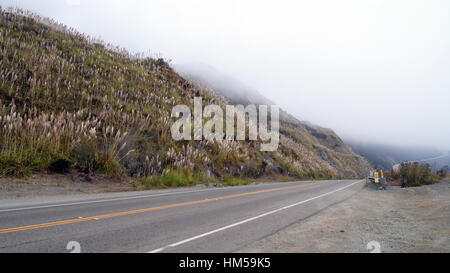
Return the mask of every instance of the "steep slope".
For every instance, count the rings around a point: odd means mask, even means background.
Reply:
[[[353,152],[351,148],[347,145],[330,129],[323,128],[304,121],[300,121],[288,113],[280,109],[280,131],[285,148],[289,147],[285,154],[290,154],[295,151],[303,155],[307,155],[311,159],[307,164],[313,164],[312,161],[316,162],[325,163],[339,177],[365,176],[367,172],[371,167],[365,158]],[[218,94],[223,97],[231,104],[241,104],[245,105],[252,104],[276,104],[258,92],[258,91],[248,86],[236,79],[219,71],[212,66],[198,63],[196,64],[189,64],[177,65],[175,68],[180,74],[201,86],[205,86],[212,94]]]
[[[182,75],[198,85],[207,88],[210,92],[223,97],[232,104],[240,104],[244,105],[255,104],[276,104],[264,96],[263,96],[256,90],[236,79],[214,68],[213,66],[201,63],[186,63],[184,64],[179,64],[174,66],[174,69]]]
[[[129,54],[126,50],[110,45],[84,35],[55,22],[21,10],[1,10],[0,22],[0,176],[24,176],[35,172],[50,171],[63,172],[73,168],[88,173],[105,173],[109,175],[141,177],[181,172],[185,175],[202,180],[208,168],[217,178],[226,175],[249,177],[276,175],[309,178],[356,177],[362,171],[364,159],[350,152],[338,137],[322,128],[299,125],[295,119],[283,118],[281,144],[277,152],[259,152],[259,141],[176,141],[172,139],[170,129],[175,120],[169,116],[174,105],[185,104],[192,108],[194,96],[202,96],[204,105],[213,103],[225,107],[225,100],[189,82],[179,75],[163,60]],[[319,140],[314,134],[324,134],[328,137]]]

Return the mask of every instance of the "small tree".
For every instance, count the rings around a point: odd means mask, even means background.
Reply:
[[[412,163],[408,162],[406,163],[402,163],[400,169],[400,176],[402,184],[402,187],[419,186],[428,182],[434,179],[430,179],[431,175],[431,170],[429,164],[421,165],[417,162]]]

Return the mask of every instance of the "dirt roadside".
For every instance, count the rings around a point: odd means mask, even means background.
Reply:
[[[67,174],[36,174],[30,177],[24,178],[0,178],[0,200],[4,200],[20,198],[27,198],[57,196],[68,196],[76,194],[107,193],[165,189],[163,188],[148,188],[138,183],[133,183],[137,179],[129,177],[112,177],[100,174],[87,176],[86,174],[75,172]],[[251,184],[255,183],[270,182],[281,182],[296,181],[296,178],[291,178],[279,176],[266,176],[254,180]],[[214,186],[214,183],[207,183],[203,182],[189,187],[203,187]],[[223,186],[219,180],[219,186]]]
[[[67,195],[85,193],[96,193],[119,192],[139,190],[140,188],[132,186],[132,183],[128,180],[99,175],[93,176],[88,176],[78,173],[61,175],[57,174],[43,174],[35,175],[29,178],[20,179],[18,178],[0,178],[0,199],[12,199],[26,197],[40,197],[62,195]]]
[[[389,187],[386,191],[378,191],[371,187],[367,187],[343,202],[328,208],[318,214],[290,226],[276,233],[243,248],[238,252],[370,252],[367,248],[367,244],[372,241],[380,242],[380,252],[450,252],[450,181],[443,181],[435,184],[414,188]]]

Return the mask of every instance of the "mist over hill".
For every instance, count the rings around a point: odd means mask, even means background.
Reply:
[[[204,105],[216,104],[224,109],[227,101],[219,96],[184,78],[175,71],[163,60],[129,53],[125,49],[105,43],[66,27],[62,24],[22,10],[0,10],[0,68],[2,72],[0,76],[0,176],[28,176],[32,173],[75,170],[87,173],[102,173],[115,176],[150,177],[171,175],[170,181],[177,181],[173,186],[204,180],[205,174],[209,169],[216,178],[231,176],[249,178],[268,176],[292,177],[305,179],[352,178],[365,175],[368,164],[366,160],[355,153],[331,130],[302,123],[285,113],[281,113],[280,142],[277,152],[260,152],[261,141],[230,141],[222,139],[211,141],[175,141],[171,135],[171,126],[175,121],[171,116],[172,107],[180,104],[189,106],[192,112],[194,97],[203,97]],[[269,102],[253,91],[243,98],[251,102]],[[188,179],[178,179],[177,173]]]
[[[446,165],[450,165],[450,157],[446,157],[430,160],[424,160],[427,159],[434,158],[448,154],[448,151],[444,151],[439,149],[428,147],[405,147],[390,145],[367,142],[360,141],[352,139],[345,139],[346,143],[357,153],[365,157],[374,167],[384,169],[391,169],[395,164],[407,161],[420,161],[424,164],[427,163],[438,169]]]
[[[345,177],[348,170],[344,171],[346,165],[356,170],[359,176],[364,176],[370,167],[367,161],[362,157],[351,150],[333,130],[315,125],[307,121],[301,121],[292,115],[280,108],[280,132],[282,136],[295,141],[297,145],[301,145],[304,150],[308,150],[322,160],[326,162],[338,171],[339,177]],[[239,80],[220,71],[210,65],[199,63],[186,64],[176,65],[175,69],[182,75],[198,85],[203,86],[213,94],[217,94],[225,98],[230,104],[241,104],[245,105],[252,104],[275,104],[272,100],[262,95],[255,89],[243,83]]]
[[[174,65],[174,69],[182,75],[197,84],[205,87],[215,94],[225,97],[230,103],[235,104],[249,105],[250,104],[265,104],[269,105],[275,103],[263,96],[256,90],[237,79],[218,70],[210,65],[202,63],[186,63],[182,64]]]

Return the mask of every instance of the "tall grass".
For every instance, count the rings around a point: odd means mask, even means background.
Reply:
[[[144,177],[134,183],[138,185],[143,185],[149,188],[162,188],[173,187],[190,186],[195,185],[200,182],[207,182],[207,177],[203,172],[199,172],[193,173],[188,170],[181,171],[169,170],[162,174],[149,177]]]
[[[282,125],[289,134],[282,136],[279,151],[259,153],[259,142],[249,142],[218,140],[213,141],[177,142],[172,139],[170,129],[173,121],[170,117],[171,109],[178,104],[193,105],[194,96],[202,96],[205,105],[214,103],[224,107],[227,102],[179,76],[162,58],[153,58],[146,54],[132,54],[121,48],[83,34],[54,21],[20,9],[10,9],[4,10],[0,8],[0,176],[27,176],[34,172],[51,171],[65,171],[69,167],[88,173],[105,173],[111,175],[126,175],[140,178],[144,177],[145,184],[164,186],[191,184],[203,179],[197,176],[209,169],[220,175],[227,175],[235,177],[256,177],[273,173],[297,177],[335,177],[339,171],[354,176],[357,164],[350,160],[344,166],[338,165],[348,154],[337,152],[319,143],[298,124],[282,121]],[[317,154],[317,147],[327,152],[329,156],[326,161]],[[226,178],[228,184],[234,184],[233,179]]]

